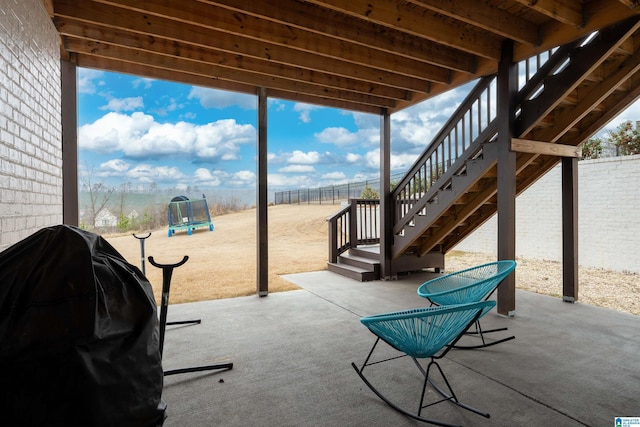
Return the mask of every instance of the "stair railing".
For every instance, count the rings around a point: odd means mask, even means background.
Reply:
[[[423,210],[429,202],[433,200],[439,189],[446,187],[454,175],[464,170],[466,161],[481,155],[483,143],[493,140],[497,132],[497,75],[491,75],[480,79],[475,87],[444,126],[421,156],[417,159],[407,173],[392,191],[392,199],[395,205],[393,233],[398,234],[413,221],[414,216]],[[358,245],[379,243],[379,200],[352,199],[349,205],[329,218],[329,262],[336,262],[339,255],[349,249]],[[518,64],[519,84],[518,103],[536,96],[543,88],[543,76],[561,70],[570,59],[568,55],[572,47],[584,40],[579,40],[572,44],[544,52],[522,61]]]
[[[337,262],[338,256],[349,249],[362,245],[375,244],[379,243],[380,239],[379,207],[380,203],[379,199],[350,199],[350,203],[345,207],[327,219],[329,226],[329,262],[333,263]]]
[[[392,193],[392,199],[395,203],[395,218],[394,233],[400,232],[403,228],[411,223],[413,217],[423,209],[435,193],[434,183],[442,178],[449,179],[455,170],[466,160],[476,154],[482,143],[491,139],[496,132],[497,76],[491,75],[481,79],[476,86],[459,107],[435,138],[431,144],[417,160],[405,176],[398,184]]]
[[[406,226],[411,224],[415,215],[422,211],[435,196],[438,189],[446,187],[453,175],[463,170],[466,161],[480,155],[482,144],[493,139],[497,132],[496,112],[497,108],[497,75],[491,75],[481,79],[437,135],[430,145],[418,159],[392,192],[392,198],[395,204],[393,234],[401,233]],[[518,103],[536,95],[542,86],[542,77],[563,67],[569,59],[568,54],[575,45],[583,41],[579,40],[572,44],[537,54],[518,63],[519,89]],[[435,185],[439,179],[441,184]]]

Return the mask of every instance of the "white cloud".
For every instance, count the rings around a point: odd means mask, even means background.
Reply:
[[[357,163],[361,161],[363,156],[359,154],[353,153],[348,153],[345,158],[347,162],[348,163],[353,164]]]
[[[220,185],[221,181],[219,177],[214,174],[209,170],[205,168],[198,168],[194,173],[194,178],[197,183],[203,185],[215,187]]]
[[[333,172],[327,173],[322,175],[321,179],[340,180],[344,180],[347,178],[344,172],[340,172],[336,171],[337,172]]]
[[[315,151],[311,151],[306,153],[298,150],[294,150],[291,154],[287,161],[288,163],[297,164],[317,164],[320,160],[320,154]]]
[[[248,110],[254,110],[257,106],[257,99],[255,95],[251,95],[200,87],[194,86],[191,90],[188,96],[188,99],[197,99],[203,108],[211,108],[222,109],[233,106],[238,106],[243,109]]]
[[[474,82],[442,94],[392,115],[391,120],[392,143],[395,150],[400,152],[407,151],[417,152],[427,147],[456,109],[464,99],[467,94],[474,86]]]
[[[287,173],[285,172],[294,173],[310,173],[315,172],[315,168],[313,166],[307,165],[291,165],[278,169],[279,172]]]
[[[285,111],[286,109],[286,104],[282,101],[278,99],[272,98],[268,98],[268,107],[270,111],[279,112]]]
[[[251,143],[255,141],[255,128],[251,125],[241,125],[230,119],[199,125],[184,122],[172,123],[159,123],[150,115],[138,111],[129,115],[111,112],[94,122],[79,128],[79,144],[82,149],[104,154],[122,151],[127,158],[159,158],[173,156],[189,157],[208,161],[231,160],[238,158],[241,144]]]
[[[390,160],[390,165],[391,171],[406,171],[411,166],[412,166],[417,157],[417,154],[407,153],[401,153],[399,154],[392,154]],[[368,152],[364,155],[364,161],[367,168],[375,169],[379,170],[380,164],[380,150],[376,149]]]
[[[359,138],[357,134],[349,131],[348,129],[341,127],[329,127],[318,133],[315,133],[314,136],[321,142],[334,144],[338,146],[343,146],[355,144]]]
[[[227,183],[232,186],[255,186],[256,182],[256,176],[253,172],[245,170],[246,171],[239,171],[232,174],[230,178],[227,179]]]
[[[152,84],[155,80],[150,78],[140,78],[133,80],[132,84],[133,88],[137,88],[142,87],[143,89],[147,89],[151,88]]]
[[[298,175],[276,174],[268,174],[267,181],[269,186],[273,188],[302,188],[317,187],[319,183],[315,180],[306,175]]]
[[[161,116],[166,116],[170,112],[175,111],[184,107],[184,105],[180,103],[179,104],[175,98],[169,98],[167,104],[162,107],[156,108],[152,111]],[[192,118],[196,115],[192,113],[185,113],[186,118]]]
[[[295,103],[293,109],[293,110],[299,113],[299,118],[302,122],[307,123],[311,123],[311,112],[320,108],[320,107],[314,105],[301,103]]]
[[[138,164],[127,172],[126,176],[132,179],[142,182],[175,182],[187,178],[177,167],[163,166],[153,166],[146,164]]]
[[[83,68],[78,68],[77,73],[77,89],[78,93],[85,94],[96,94],[96,84],[93,80],[101,80],[104,76],[104,72],[96,70]]]
[[[195,129],[197,137],[195,141],[194,151],[197,157],[203,159],[214,159],[219,158],[223,160],[233,160],[238,159],[239,145],[255,142],[256,135],[254,126],[246,124],[244,125],[237,124],[234,119],[226,119],[196,127]]]
[[[194,173],[194,179],[199,185],[212,186],[220,186],[224,181],[225,185],[236,187],[255,187],[256,175],[251,171],[244,170],[232,173],[220,170],[210,170],[203,168],[198,168]]]
[[[131,168],[131,164],[121,159],[112,159],[107,161],[100,164],[98,174],[100,176],[121,176],[125,173]]]
[[[139,97],[113,98],[109,99],[107,105],[100,107],[101,110],[106,110],[118,112],[125,111],[133,111],[144,107],[144,103],[142,97],[138,96]]]

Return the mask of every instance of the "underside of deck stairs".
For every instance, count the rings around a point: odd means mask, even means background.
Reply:
[[[540,69],[517,94],[518,115],[515,124],[514,138],[578,147],[640,96],[640,25],[637,17],[599,32],[591,38],[557,49],[554,59]],[[419,258],[435,251],[445,254],[497,212],[497,161],[498,155],[495,124],[490,124],[479,137],[484,139],[471,146],[469,155],[448,167],[446,172],[419,197],[407,201],[397,189],[393,194],[396,205],[405,204],[408,215],[395,219],[392,259],[411,254]],[[554,167],[562,159],[557,156],[518,152],[516,159],[516,194],[521,193]]]

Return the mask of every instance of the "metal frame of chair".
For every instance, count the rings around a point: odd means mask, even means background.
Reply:
[[[441,426],[450,426],[454,424],[421,416],[423,409],[448,400],[460,407],[488,418],[490,414],[463,403],[458,399],[438,362],[476,321],[495,306],[495,301],[482,301],[473,303],[445,306],[426,307],[410,310],[364,317],[359,320],[377,337],[361,368],[352,362],[353,367],[363,381],[377,396],[394,409],[407,416],[420,421]],[[424,377],[418,410],[414,413],[402,407],[380,392],[364,374],[364,370],[369,366],[387,362],[406,356],[411,357]],[[403,354],[378,360],[371,359],[381,340]],[[433,402],[425,403],[425,394],[429,383],[443,398]],[[432,369],[436,370],[444,384],[440,385],[433,379]],[[426,370],[417,359],[429,359]]]
[[[429,300],[432,306],[440,306],[485,301],[492,295],[505,278],[515,270],[517,263],[512,260],[502,260],[476,266],[438,277],[421,284],[417,290],[418,295]],[[514,339],[515,335],[489,342],[485,338],[485,334],[509,330],[506,327],[486,330],[482,329],[480,322],[475,322],[475,330],[466,332],[471,335],[478,335],[481,339],[483,344],[473,345],[455,345],[460,349],[477,349],[491,346]]]

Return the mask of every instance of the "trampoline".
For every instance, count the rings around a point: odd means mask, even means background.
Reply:
[[[190,199],[185,196],[177,196],[172,199],[168,206],[168,237],[174,235],[176,231],[187,231],[187,235],[192,235],[193,230],[207,227],[210,231],[214,230],[205,196],[203,193],[202,199]]]

